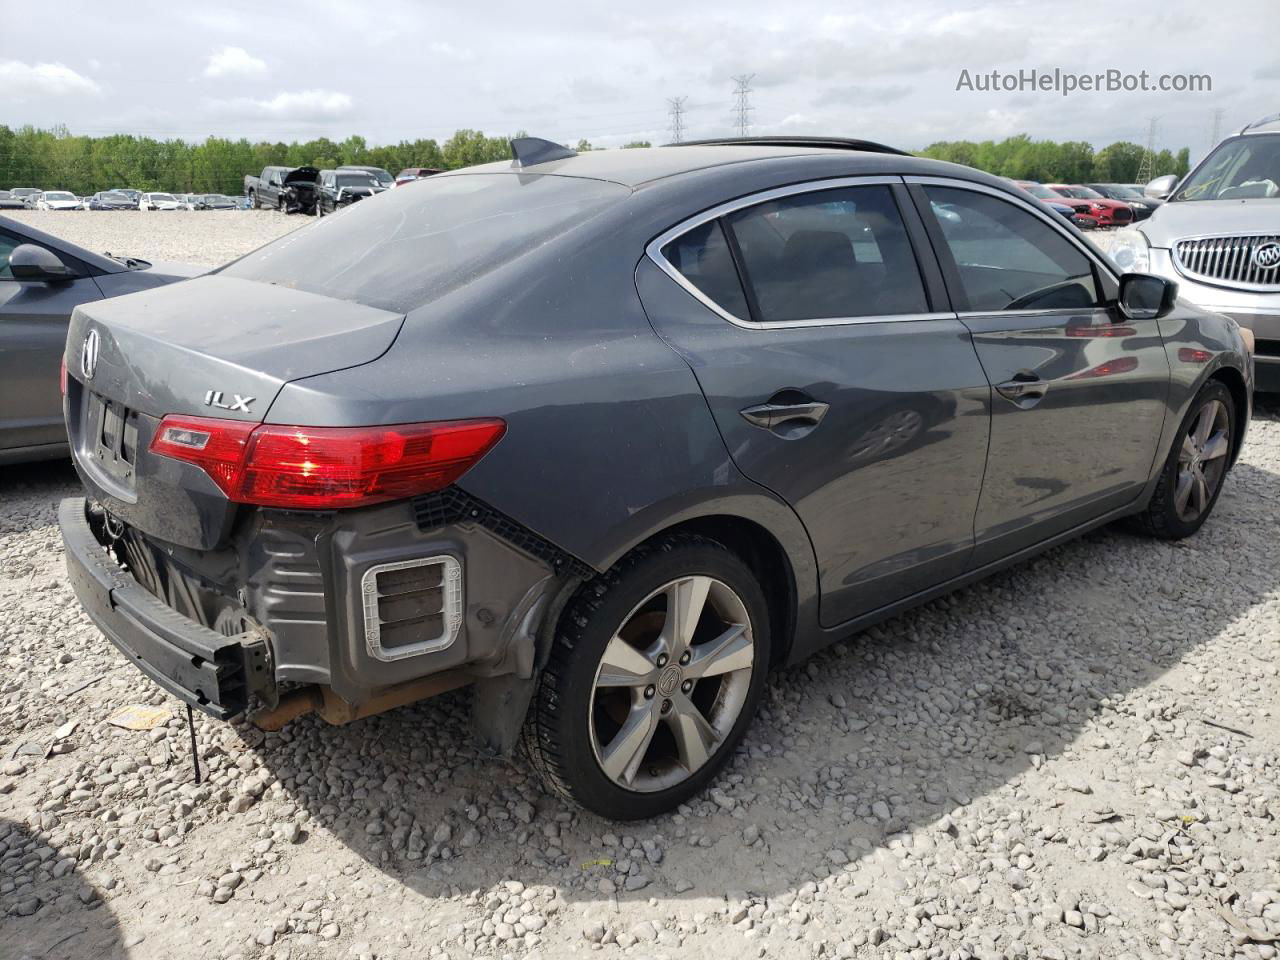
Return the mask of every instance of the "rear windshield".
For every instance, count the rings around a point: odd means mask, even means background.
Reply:
[[[474,174],[430,178],[414,189],[391,190],[369,198],[284,237],[225,267],[221,272],[228,276],[286,286],[402,313],[426,304],[576,227],[629,195],[629,189],[616,183],[566,177]]]

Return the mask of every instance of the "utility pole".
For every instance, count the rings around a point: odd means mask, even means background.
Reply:
[[[746,137],[749,131],[752,109],[750,105],[749,96],[752,92],[750,84],[755,74],[732,76],[736,85],[735,94],[735,120],[739,137]]]
[[[1213,118],[1210,141],[1208,146],[1210,151],[1220,142],[1222,121],[1226,110],[1222,108],[1215,108],[1212,113]]]
[[[1155,140],[1158,117],[1151,117],[1149,121],[1147,138],[1144,153],[1138,170],[1137,179],[1138,183],[1145,184],[1153,178],[1153,164]]]
[[[671,132],[672,143],[678,144],[683,141],[684,131],[684,116],[685,112],[684,105],[688,96],[683,96],[668,99],[669,111],[669,124]]]

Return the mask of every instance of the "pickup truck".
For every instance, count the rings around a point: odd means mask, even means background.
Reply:
[[[314,214],[319,170],[311,166],[292,168],[281,166],[268,166],[257,176],[247,175],[244,181],[244,190],[253,208],[272,208],[287,213]]]

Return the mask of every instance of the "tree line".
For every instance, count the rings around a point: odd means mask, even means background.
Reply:
[[[999,176],[1050,183],[1133,183],[1137,181],[1145,150],[1141,145],[1126,141],[1115,142],[1097,151],[1086,141],[1036,141],[1025,135],[1019,135],[1000,141],[940,141],[927,146],[919,155],[971,166]],[[1152,178],[1167,174],[1185,175],[1190,169],[1190,149],[1185,147],[1175,153],[1165,148],[1152,154]]]
[[[0,124],[0,189],[19,186],[69,190],[82,196],[114,186],[175,192],[241,194],[244,176],[270,165],[311,165],[324,169],[351,164],[380,166],[394,173],[406,167],[456,168],[510,158],[509,136],[489,136],[473,128],[458,130],[442,144],[431,138],[374,146],[358,135],[337,142],[324,137],[304,142],[254,142],[213,137],[195,143],[179,139],[160,140],[123,134],[98,137],[72,135],[64,126],[46,130],[27,126],[15,130]],[[943,141],[929,145],[920,155],[964,164],[1006,177],[1054,182],[1135,182],[1142,161],[1143,147],[1123,140],[1095,152],[1090,143],[1036,141],[1022,134],[999,142]],[[1153,176],[1169,173],[1185,174],[1189,167],[1189,150],[1184,148],[1175,154],[1165,149],[1153,156]],[[624,147],[648,147],[649,141],[633,141]],[[594,149],[582,139],[575,146],[580,151]]]

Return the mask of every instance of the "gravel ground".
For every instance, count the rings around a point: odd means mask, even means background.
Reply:
[[[152,261],[183,261],[217,266],[310,222],[314,218],[298,215],[286,215],[273,211],[194,211],[118,212],[5,210],[3,215],[75,243],[95,252],[137,257]]]
[[[858,636],[773,679],[757,722],[719,783],[702,799],[654,821],[619,827],[546,796],[525,764],[481,758],[470,745],[465,691],[339,729],[305,718],[276,735],[196,716],[204,784],[194,784],[184,713],[116,653],[80,612],[65,581],[54,508],[77,485],[62,463],[0,471],[0,957],[414,958],[615,956],[628,958],[815,957],[937,958],[1274,957],[1280,932],[1280,725],[1272,714],[1280,684],[1280,418],[1261,413],[1211,520],[1196,538],[1171,546],[1108,528]],[[124,705],[162,707],[156,728],[131,732],[107,722]]]

